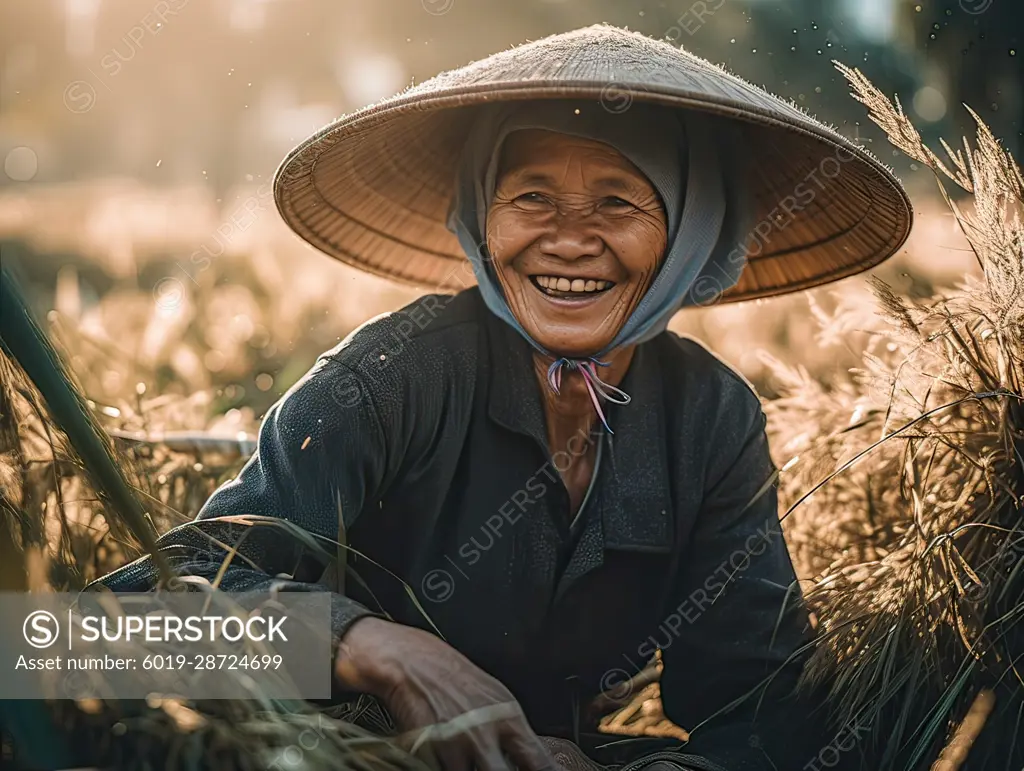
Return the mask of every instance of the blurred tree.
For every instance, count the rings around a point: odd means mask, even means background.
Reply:
[[[1024,144],[1024,4],[1015,0],[901,0],[900,11],[904,44],[922,58],[926,90],[917,93],[914,107],[922,118],[938,121],[948,119],[959,135],[971,134],[973,123],[959,104],[964,103],[973,108],[1012,152],[1019,158]]]

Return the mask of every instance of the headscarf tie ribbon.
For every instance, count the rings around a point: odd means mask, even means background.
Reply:
[[[609,366],[608,362],[601,361],[594,357],[579,359],[563,357],[554,361],[550,366],[547,373],[548,384],[556,394],[560,394],[562,372],[564,368],[570,371],[579,371],[584,381],[594,407],[601,421],[608,433],[613,433],[601,405],[600,399],[623,405],[628,404],[632,398],[626,393],[617,387],[602,380],[596,370],[596,366]]]

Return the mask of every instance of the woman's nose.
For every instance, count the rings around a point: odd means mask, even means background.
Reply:
[[[564,260],[575,260],[586,257],[600,255],[605,247],[602,240],[591,226],[577,218],[567,217],[559,217],[537,245],[543,253]]]

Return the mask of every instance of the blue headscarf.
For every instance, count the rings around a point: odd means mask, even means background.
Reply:
[[[611,111],[596,101],[544,100],[499,103],[485,106],[475,118],[458,161],[455,192],[447,222],[471,262],[483,298],[489,309],[521,334],[538,351],[555,359],[548,378],[557,392],[562,366],[581,371],[607,429],[598,396],[622,403],[628,402],[628,396],[597,378],[594,367],[609,350],[650,339],[665,330],[672,316],[683,306],[706,304],[737,282],[744,264],[737,251],[750,209],[742,199],[743,191],[727,183],[739,177],[723,170],[736,160],[721,157],[720,133],[729,129],[716,124],[707,116],[635,101],[622,111]],[[486,249],[486,214],[494,197],[502,145],[511,132],[530,128],[549,130],[603,142],[615,148],[644,174],[658,192],[665,207],[668,228],[666,254],[646,294],[611,342],[585,360],[566,358],[544,348],[525,331],[508,306]],[[738,149],[737,143],[728,143],[730,153]]]

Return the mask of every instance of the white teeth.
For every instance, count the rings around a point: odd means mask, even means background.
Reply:
[[[571,279],[563,277],[537,275],[535,279],[537,284],[544,289],[551,291],[583,293],[602,291],[614,283],[609,281],[578,278]]]

